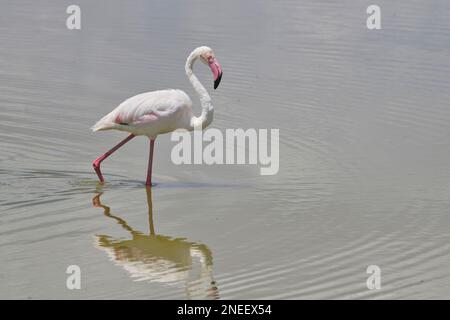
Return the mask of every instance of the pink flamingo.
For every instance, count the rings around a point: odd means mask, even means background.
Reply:
[[[93,160],[93,166],[101,183],[105,182],[99,166],[103,161],[130,140],[139,135],[144,135],[150,138],[150,149],[146,183],[146,187],[152,185],[152,170],[154,143],[157,135],[170,132],[179,129],[185,129],[191,131],[195,128],[200,127],[205,128],[212,122],[214,109],[209,94],[193,72],[193,65],[197,59],[209,65],[214,77],[214,90],[218,87],[222,77],[222,69],[211,48],[205,46],[201,46],[192,51],[188,57],[185,66],[186,74],[194,89],[200,98],[202,110],[200,117],[194,116],[192,112],[192,101],[184,91],[171,89],[148,92],[136,95],[124,101],[116,108],[97,122],[92,128],[93,131],[110,130],[117,130],[129,132],[131,134],[104,154]]]

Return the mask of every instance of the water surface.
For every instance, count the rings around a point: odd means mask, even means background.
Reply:
[[[65,26],[67,2],[2,1],[0,33],[0,298],[43,299],[173,299],[177,298],[320,299],[450,298],[450,215],[450,150],[448,139],[450,132],[450,63],[450,6],[447,1],[377,1],[382,10],[382,31],[366,29],[366,1],[220,1],[132,1],[77,1],[82,10],[82,30],[68,31]],[[124,137],[120,132],[91,133],[90,126],[130,95],[163,88],[181,88],[190,94],[199,114],[199,103],[184,74],[184,60],[194,47],[205,44],[213,48],[225,71],[221,86],[214,92],[208,68],[196,68],[199,77],[210,91],[215,107],[214,128],[280,128],[280,172],[273,176],[261,176],[256,165],[173,165],[169,158],[173,144],[167,135],[157,138],[154,177],[156,184],[150,192],[144,187],[148,148],[146,138],[135,139],[102,164],[107,184],[99,186],[90,162]],[[82,269],[82,290],[66,289],[66,267],[75,264]],[[374,263],[382,269],[382,290],[368,290],[366,268]]]

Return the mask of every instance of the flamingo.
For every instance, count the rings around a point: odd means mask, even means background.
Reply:
[[[150,148],[147,175],[146,186],[152,186],[152,168],[155,139],[160,134],[171,132],[177,129],[185,129],[191,132],[195,128],[205,128],[212,122],[214,110],[210,96],[193,72],[193,65],[198,59],[209,66],[213,74],[215,90],[218,86],[222,77],[222,68],[216,58],[212,49],[206,46],[202,46],[193,50],[189,55],[185,64],[185,72],[190,82],[200,99],[202,110],[200,117],[194,116],[192,110],[192,101],[184,91],[175,89],[158,90],[139,94],[129,98],[123,102],[111,112],[102,118],[90,129],[94,131],[113,130],[125,131],[131,133],[111,149],[93,161],[93,167],[101,183],[105,182],[100,167],[102,162],[121,147],[135,137],[140,135],[147,136],[150,141]]]

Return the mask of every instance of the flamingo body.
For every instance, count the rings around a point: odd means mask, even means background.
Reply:
[[[100,120],[92,127],[93,131],[108,130],[117,130],[129,132],[135,135],[145,135],[155,139],[157,135],[170,132],[180,128],[189,129],[190,122],[193,116],[192,109],[192,102],[188,95],[182,90],[168,89],[142,93],[129,98],[123,102],[116,108]]]

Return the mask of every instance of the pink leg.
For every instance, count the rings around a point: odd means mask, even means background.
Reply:
[[[94,169],[98,176],[101,183],[103,183],[104,179],[100,169],[100,165],[103,160],[104,160],[117,150],[122,146],[136,136],[134,134],[130,134],[130,135],[119,143],[117,145],[101,156],[97,158],[93,161],[93,165]]]
[[[149,159],[147,175],[146,185],[147,187],[152,185],[152,171],[153,155],[154,145],[155,139],[150,139],[150,146]]]

